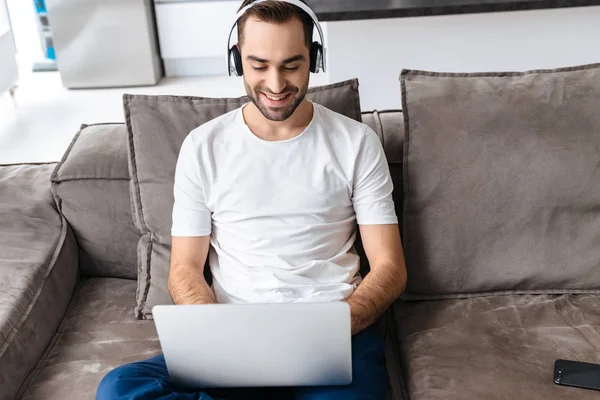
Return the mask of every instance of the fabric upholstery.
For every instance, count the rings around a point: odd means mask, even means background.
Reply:
[[[403,160],[404,126],[404,122],[402,110],[383,110],[381,111],[376,110],[362,113],[362,121],[377,133],[383,145],[387,160],[391,164],[402,164]]]
[[[52,338],[63,316],[77,280],[77,248],[73,235],[64,219],[58,212],[50,190],[49,176],[56,165],[52,164],[0,166],[0,399],[12,399]]]
[[[239,107],[249,101],[246,97],[231,99],[216,99],[169,96],[124,95],[125,116],[129,134],[129,155],[131,182],[131,197],[133,202],[135,223],[143,237],[140,239],[138,251],[138,291],[137,306],[135,312],[138,318],[151,318],[151,309],[154,305],[172,303],[168,293],[166,279],[169,264],[171,239],[170,232],[173,201],[173,178],[179,150],[186,136],[196,127],[214,118]],[[358,89],[358,80],[353,80],[309,89],[307,98],[328,108],[360,121],[361,116]]]
[[[137,265],[136,248],[140,235],[133,222],[129,193],[129,174],[127,158],[127,130],[125,124],[100,124],[88,126],[84,125],[74,138],[63,158],[52,175],[52,189],[60,209],[72,228],[79,246],[81,276],[116,277],[135,279],[137,275]]]
[[[97,387],[102,378],[115,367],[132,362],[146,359],[160,353],[160,346],[153,321],[136,320],[131,312],[135,302],[136,283],[130,280],[106,278],[91,278],[80,281],[66,315],[48,349],[32,373],[22,399],[27,400],[43,399],[48,400],[77,400],[94,399]],[[396,332],[390,314],[386,314],[379,325],[381,335],[386,338],[386,362],[390,383],[388,398],[396,400],[403,399],[404,386],[398,365],[397,351],[391,335]]]
[[[90,278],[82,280],[77,288],[65,317],[44,356],[37,365],[22,399],[67,400],[94,400],[98,384],[105,374],[117,366],[155,356],[161,352],[153,321],[142,321],[135,319],[131,312],[135,304],[136,281],[111,278]]]
[[[517,399],[545,400],[550,399],[575,400],[597,399],[599,392],[556,385],[553,381],[554,360],[563,358],[600,364],[600,295],[566,295],[511,295],[399,303],[394,310],[401,347],[398,355],[402,360],[411,400],[494,400]]]
[[[600,165],[598,158],[600,145],[600,64],[578,67],[517,73],[462,74],[403,71],[401,76],[405,125],[404,246],[408,270],[407,298],[432,298],[508,292],[555,293],[600,293],[600,184]]]

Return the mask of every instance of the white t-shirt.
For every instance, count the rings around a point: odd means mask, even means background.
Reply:
[[[258,303],[339,301],[348,298],[360,282],[359,259],[354,249],[357,224],[397,224],[397,219],[392,198],[393,187],[387,163],[379,137],[369,127],[314,103],[313,118],[303,133],[289,140],[265,141],[253,134],[243,120],[242,107],[206,123],[192,131],[185,139],[180,152],[175,173],[172,236],[211,236],[209,263],[213,277],[213,287],[218,303]]]

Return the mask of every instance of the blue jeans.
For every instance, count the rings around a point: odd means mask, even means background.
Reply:
[[[352,339],[352,354],[353,382],[346,386],[329,386],[286,388],[247,388],[207,389],[200,391],[175,387],[170,380],[164,358],[160,355],[146,360],[117,367],[104,377],[97,390],[96,400],[104,400],[121,399],[125,400],[144,399],[179,400],[206,400],[267,399],[322,400],[384,400],[386,396],[388,378],[384,362],[384,342],[372,328],[355,335]]]

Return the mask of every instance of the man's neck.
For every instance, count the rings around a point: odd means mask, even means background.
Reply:
[[[271,141],[276,141],[287,140],[299,135],[303,132],[310,123],[313,117],[313,105],[308,100],[304,99],[289,118],[283,121],[272,121],[266,118],[252,102],[243,108],[243,115],[245,123],[254,134],[262,140]]]

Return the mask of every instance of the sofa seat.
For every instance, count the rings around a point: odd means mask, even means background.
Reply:
[[[152,357],[160,353],[160,346],[153,321],[135,320],[133,312],[135,304],[136,281],[116,278],[93,278],[82,280],[77,288],[65,317],[61,324],[55,337],[37,366],[22,399],[69,400],[94,399],[97,387],[103,376],[116,366]]]
[[[401,303],[395,308],[404,372],[411,400],[456,399],[552,399],[575,400],[598,399],[598,392],[594,391],[555,385],[553,381],[554,361],[559,358],[600,363],[600,295],[577,295],[512,295]]]
[[[136,281],[116,278],[91,278],[82,280],[76,290],[66,315],[49,347],[32,374],[22,400],[71,400],[94,399],[97,387],[102,378],[114,367],[152,357],[162,352],[160,347],[153,320],[135,320],[133,311],[135,305]],[[388,398],[403,398],[403,383],[394,359],[388,362],[388,371],[392,378]],[[388,352],[398,352],[388,342]]]

